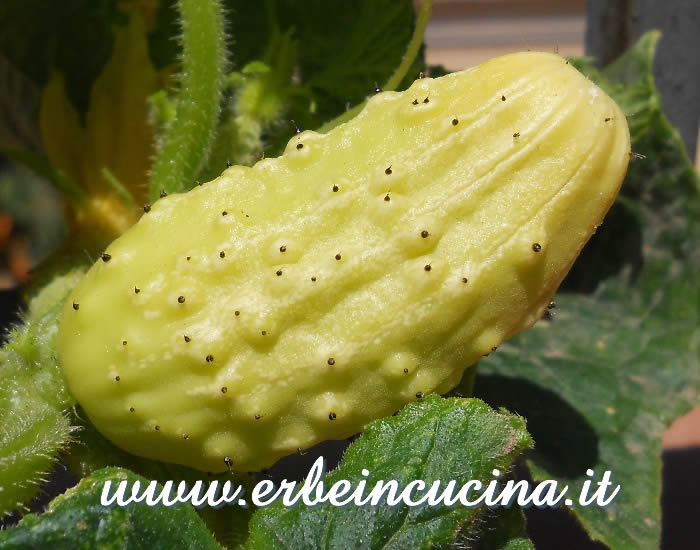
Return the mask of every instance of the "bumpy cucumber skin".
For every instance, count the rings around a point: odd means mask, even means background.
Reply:
[[[263,469],[281,457],[324,440],[348,437],[373,419],[390,413],[430,392],[446,392],[457,384],[466,367],[539,319],[567,271],[613,202],[628,166],[630,146],[626,118],[613,101],[557,55],[529,52],[499,57],[475,68],[436,79],[419,79],[406,91],[377,93],[356,118],[324,135],[306,131],[292,137],[282,157],[260,161],[252,168],[234,166],[205,186],[160,200],[96,262],[65,305],[57,349],[70,389],[97,428],[117,445],[134,454],[211,471]]]

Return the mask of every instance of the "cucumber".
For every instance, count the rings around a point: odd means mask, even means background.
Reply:
[[[362,430],[364,425],[432,392],[445,393],[459,382],[464,370],[515,334],[533,325],[542,315],[566,273],[614,201],[626,171],[630,150],[627,120],[614,101],[557,55],[529,52],[495,58],[478,67],[435,79],[419,78],[407,91],[377,93],[357,117],[324,135],[306,131],[293,136],[281,157],[226,169],[220,177],[189,192],[163,197],[97,260],[64,306],[57,351],[70,389],[96,427],[111,441],[133,454],[210,471],[263,469],[286,455],[328,439],[341,439]]]

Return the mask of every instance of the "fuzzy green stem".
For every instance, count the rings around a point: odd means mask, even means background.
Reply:
[[[180,16],[182,29],[183,59],[179,90],[176,102],[176,117],[168,127],[161,146],[154,161],[149,186],[149,193],[152,201],[156,200],[162,191],[169,193],[186,191],[194,186],[197,174],[206,161],[215,137],[227,64],[223,12],[220,0],[179,0],[177,4]]]
[[[415,27],[410,41],[399,65],[394,72],[381,88],[386,91],[394,91],[399,85],[413,63],[420,49],[428,22],[432,11],[433,0],[422,0]],[[352,119],[365,107],[366,100],[326,123],[318,129],[318,132],[325,133],[331,130],[337,126]]]
[[[2,423],[0,430],[0,519],[4,514],[24,509],[37,492],[39,486],[53,466],[58,456],[72,440],[68,411],[75,403],[68,391],[56,358],[55,345],[57,330],[64,302],[71,290],[83,276],[83,270],[74,270],[66,275],[56,278],[31,300],[24,324],[10,331],[8,341],[0,350],[0,416]]]

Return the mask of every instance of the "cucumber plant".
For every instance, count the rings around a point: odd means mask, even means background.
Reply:
[[[214,471],[252,486],[243,471],[263,469],[282,456],[362,431],[332,478],[361,479],[365,467],[388,479],[488,480],[493,467],[507,473],[521,459],[535,479],[550,478],[581,486],[588,468],[612,469],[624,485],[624,496],[609,507],[571,509],[589,535],[613,548],[654,546],[659,537],[660,434],[664,426],[697,402],[699,364],[692,334],[698,318],[696,273],[699,207],[697,174],[661,111],[650,70],[657,35],[651,33],[613,66],[598,72],[588,62],[535,53],[514,54],[447,77],[421,60],[421,42],[432,4],[426,0],[415,15],[410,1],[355,2],[350,10],[330,10],[326,3],[270,0],[262,4],[223,0],[130,3],[102,0],[73,11],[44,6],[56,27],[42,34],[22,33],[36,22],[30,5],[0,5],[0,62],[40,100],[25,110],[28,94],[0,88],[6,102],[35,123],[42,147],[20,135],[0,140],[3,152],[49,179],[65,196],[69,238],[41,267],[24,322],[9,333],[0,361],[0,512],[24,511],[58,460],[83,480],[51,503],[48,514],[28,516],[0,535],[0,546],[167,544],[177,539],[194,547],[237,546],[425,546],[436,544],[531,547],[522,510],[379,507],[198,510],[100,507],[96,487],[106,479],[198,479]],[[595,292],[553,296],[562,279],[593,232],[586,251],[619,267],[611,274],[593,262],[572,264],[599,284]],[[630,156],[629,125],[635,154],[620,195],[615,198]],[[621,250],[613,242],[636,235],[639,249]]]

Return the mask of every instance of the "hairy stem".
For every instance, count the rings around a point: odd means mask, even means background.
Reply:
[[[394,72],[382,87],[382,90],[389,91],[395,90],[399,85],[414,61],[420,49],[428,22],[432,11],[433,0],[423,0],[418,15],[415,28],[405,53],[400,63]],[[325,133],[331,130],[337,126],[352,119],[362,110],[366,103],[366,100],[326,123],[318,129],[318,132]]]
[[[180,15],[182,30],[183,60],[179,91],[176,101],[176,117],[168,127],[153,164],[149,186],[150,199],[154,202],[163,190],[168,193],[185,191],[194,186],[196,177],[207,158],[215,137],[227,63],[223,12],[220,0],[178,0],[177,4]]]
[[[72,430],[68,412],[75,402],[68,391],[55,355],[56,336],[64,300],[84,273],[80,270],[74,270],[66,275],[56,278],[30,302],[24,324],[10,331],[8,341],[0,350],[0,452],[0,519],[4,514],[24,509],[34,496],[59,455],[72,440]]]

